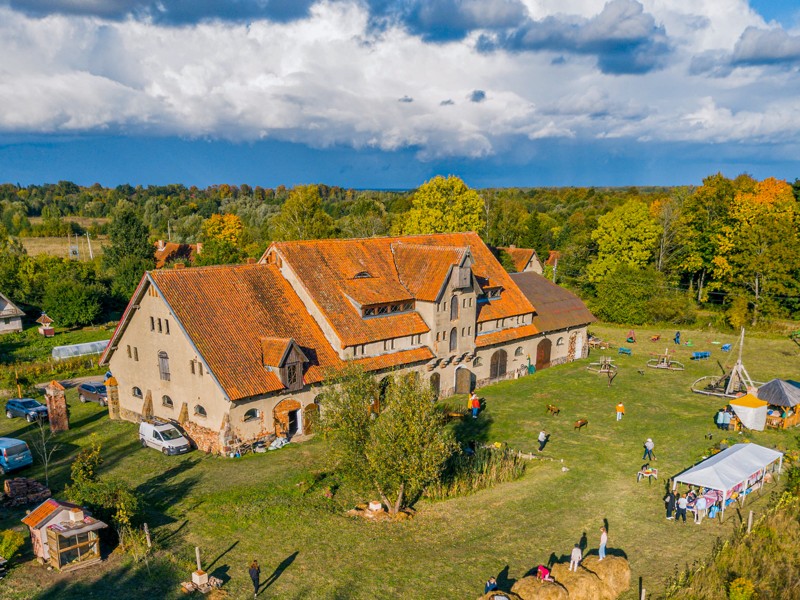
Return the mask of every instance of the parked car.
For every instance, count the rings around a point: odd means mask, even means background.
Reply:
[[[6,414],[7,418],[24,417],[29,423],[41,418],[47,418],[47,407],[35,400],[27,398],[21,399],[11,399],[6,404]]]
[[[189,440],[185,438],[177,428],[171,424],[159,421],[145,422],[140,423],[139,434],[140,441],[143,447],[151,447],[161,451],[166,455],[182,454],[187,452],[192,448]]]
[[[24,467],[32,464],[33,458],[29,448],[25,441],[19,439],[0,437],[0,476],[10,471]]]
[[[92,383],[86,382],[81,384],[77,387],[80,402],[84,403],[88,401],[96,402],[105,407],[108,402],[108,396],[106,386],[100,383]]]

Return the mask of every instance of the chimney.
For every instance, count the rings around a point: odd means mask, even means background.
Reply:
[[[256,258],[252,257],[248,257],[246,263],[247,264],[254,264],[257,262]]]
[[[515,244],[510,244],[509,247],[509,249],[514,249],[516,248]]]
[[[157,250],[159,251],[163,251],[165,248],[165,244],[164,240],[161,240],[161,239],[157,241]]]
[[[202,253],[202,249],[203,245],[202,243],[197,243],[196,246],[196,254],[199,255]]]
[[[185,264],[183,263],[174,263],[173,268],[176,270],[183,269],[185,268]]]
[[[71,523],[75,523],[80,522],[84,520],[84,515],[83,511],[79,508],[72,508],[69,512],[69,519]]]

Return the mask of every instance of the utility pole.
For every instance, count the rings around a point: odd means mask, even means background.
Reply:
[[[168,218],[168,241],[171,241],[171,234],[170,221]]]
[[[554,262],[553,271],[553,282],[555,285],[556,281],[556,278],[558,262],[558,261],[557,257]]]
[[[93,253],[90,239],[90,235],[88,231],[87,230],[86,235],[88,245],[88,249],[90,258],[90,260],[93,260]]]

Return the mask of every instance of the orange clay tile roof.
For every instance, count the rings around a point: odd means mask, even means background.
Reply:
[[[262,361],[263,365],[275,367],[279,367],[288,347],[291,342],[291,338],[261,337],[262,357]]]
[[[277,253],[290,267],[346,347],[394,337],[415,335],[429,330],[417,313],[363,319],[351,300],[359,301],[349,283],[357,273],[368,272],[372,278],[356,280],[370,289],[369,296],[363,289],[360,296],[371,301],[394,302],[419,292],[419,300],[431,298],[438,292],[450,267],[467,247],[473,260],[473,273],[503,290],[501,297],[478,306],[478,322],[531,313],[535,310],[477,234],[470,232],[378,238],[310,240],[273,243],[262,258],[264,262],[270,254]],[[414,269],[428,268],[428,262],[434,263],[429,272],[430,281],[423,281]],[[415,248],[430,246],[430,251]]]
[[[475,344],[478,348],[490,346],[496,344],[533,336],[541,332],[535,325],[531,324],[512,328],[501,330],[491,332],[477,336]]]
[[[522,272],[535,255],[534,249],[516,248],[506,247],[508,248],[498,248],[498,250],[502,250],[510,256],[515,268],[518,272]]]
[[[195,259],[197,246],[193,244],[181,244],[173,242],[166,242],[163,249],[158,250],[158,243],[157,241],[155,253],[156,268],[161,269],[170,261],[181,261],[193,263]]]
[[[553,266],[557,262],[561,255],[560,251],[554,250],[550,250],[548,257],[545,264],[548,266]]]
[[[458,265],[469,251],[467,247],[446,247],[398,242],[391,245],[400,281],[411,293],[417,299],[430,302],[436,301],[444,283],[452,267]]]
[[[152,271],[150,276],[231,401],[283,390],[284,386],[277,375],[263,366],[264,338],[273,338],[267,344],[270,356],[281,358],[291,337],[309,359],[305,366],[304,384],[321,382],[328,371],[342,369],[345,364],[334,350],[289,283],[275,265],[249,264],[174,270]],[[429,359],[434,357],[428,348],[421,348],[358,361],[369,371]],[[389,322],[397,317],[385,317]]]
[[[22,519],[22,522],[30,527],[36,528],[47,518],[57,511],[64,509],[79,508],[78,506],[70,503],[62,503],[52,498],[45,501]]]

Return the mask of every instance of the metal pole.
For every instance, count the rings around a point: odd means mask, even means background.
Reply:
[[[556,281],[556,275],[557,271],[558,259],[556,258],[554,262],[553,271],[553,282],[555,285]]]
[[[200,554],[200,550],[198,546],[195,548],[196,554],[197,571],[202,571],[201,564]]]
[[[90,257],[90,260],[93,260],[93,253],[90,239],[90,235],[89,232],[86,232],[86,236],[87,240],[89,253]]]
[[[751,509],[749,512],[747,527],[747,531],[748,535],[751,532],[753,519],[753,512]]]

